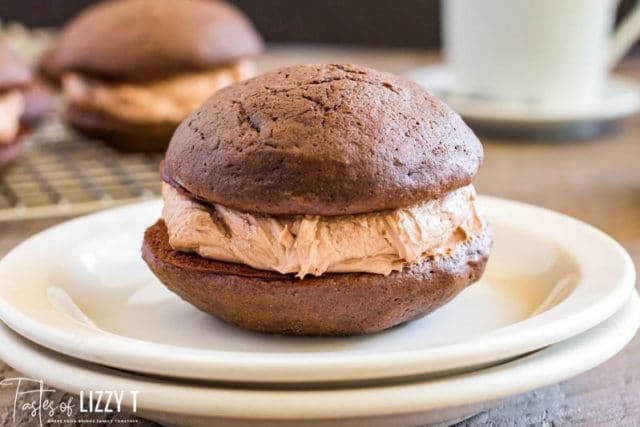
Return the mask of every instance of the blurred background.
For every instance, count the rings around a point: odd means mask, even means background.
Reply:
[[[366,43],[371,44],[426,46],[438,45],[439,40],[439,4],[437,0],[403,0],[399,1],[377,0],[338,0],[316,1],[282,0],[236,0],[232,2],[248,14],[267,41],[282,42]],[[46,27],[57,26],[65,22],[71,16],[94,1],[90,0],[58,0],[54,1],[26,0],[15,1],[3,0],[0,5],[0,17],[8,21],[18,21],[30,26]]]
[[[410,46],[431,47],[438,46],[440,41],[440,6],[438,0],[335,0],[313,1],[287,0],[231,0],[250,17],[268,42],[302,42],[376,44],[392,46]],[[18,21],[28,26],[51,27],[63,24],[74,14],[96,0],[59,0],[53,1],[31,0],[3,0],[0,4],[0,17],[6,21]],[[626,15],[636,3],[634,0],[622,0],[618,13],[619,17]]]

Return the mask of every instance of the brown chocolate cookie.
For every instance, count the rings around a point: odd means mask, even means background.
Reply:
[[[43,64],[49,74],[58,75],[62,72],[71,70],[96,76],[132,81],[164,77],[191,70],[209,69],[254,55],[262,49],[262,39],[243,13],[233,6],[223,1],[197,0],[110,0],[101,2],[84,10],[63,29],[52,50],[44,57]]]
[[[168,288],[193,305],[228,322],[253,331],[298,335],[350,335],[375,332],[424,316],[447,302],[467,286],[478,280],[484,271],[492,239],[488,233],[473,240],[450,257],[429,260],[387,276],[357,273],[328,274],[302,280],[273,272],[256,270],[247,266],[208,260],[193,254],[174,251],[170,246],[165,223],[161,220],[146,230],[142,251],[143,257],[151,269]]]
[[[244,211],[276,215],[291,214],[343,215],[400,208],[437,197],[472,182],[484,157],[481,143],[456,113],[418,85],[393,75],[354,65],[300,65],[277,70],[218,91],[203,106],[184,121],[174,135],[166,155],[165,172],[170,179],[199,199]]]
[[[55,45],[50,45],[44,52],[39,59],[37,66],[37,72],[46,82],[58,87],[61,85],[62,72],[58,63],[56,63],[55,52]]]
[[[5,39],[0,36],[0,91],[10,89],[27,84],[31,81],[32,77],[31,71],[28,65],[21,59],[18,56]]]
[[[124,121],[112,116],[108,116],[92,111],[79,109],[69,105],[65,112],[65,118],[68,124],[81,133],[100,140],[122,152],[163,152],[174,131],[178,124],[171,122],[160,122],[138,123]]]

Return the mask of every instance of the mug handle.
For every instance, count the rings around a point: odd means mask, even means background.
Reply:
[[[620,61],[640,36],[640,1],[636,6],[623,21],[619,26],[611,40],[608,51],[607,65],[609,69],[613,69]]]

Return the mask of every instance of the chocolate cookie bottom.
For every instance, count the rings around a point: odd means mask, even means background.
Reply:
[[[73,106],[69,106],[66,111],[65,116],[68,123],[79,132],[102,141],[122,152],[164,152],[178,124],[173,122],[143,123],[127,122],[115,117],[110,117],[93,111],[83,110]]]
[[[412,266],[386,276],[366,273],[338,273],[300,279],[270,271],[257,270],[247,266],[210,260],[194,254],[175,251],[170,247],[165,222],[160,220],[146,230],[142,250],[142,256],[151,269],[166,287],[199,309],[240,327],[255,331],[293,335],[314,335],[337,336],[377,332],[426,315],[449,301],[466,287],[480,278],[488,260],[492,237],[488,230],[448,257],[427,260],[421,264]]]

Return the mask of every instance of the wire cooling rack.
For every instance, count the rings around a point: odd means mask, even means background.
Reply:
[[[160,195],[159,163],[162,158],[161,154],[124,154],[111,149],[100,142],[83,137],[67,128],[58,121],[52,120],[42,125],[33,133],[23,138],[23,156],[0,180],[0,221],[6,221],[80,214],[127,203],[155,198]]]

